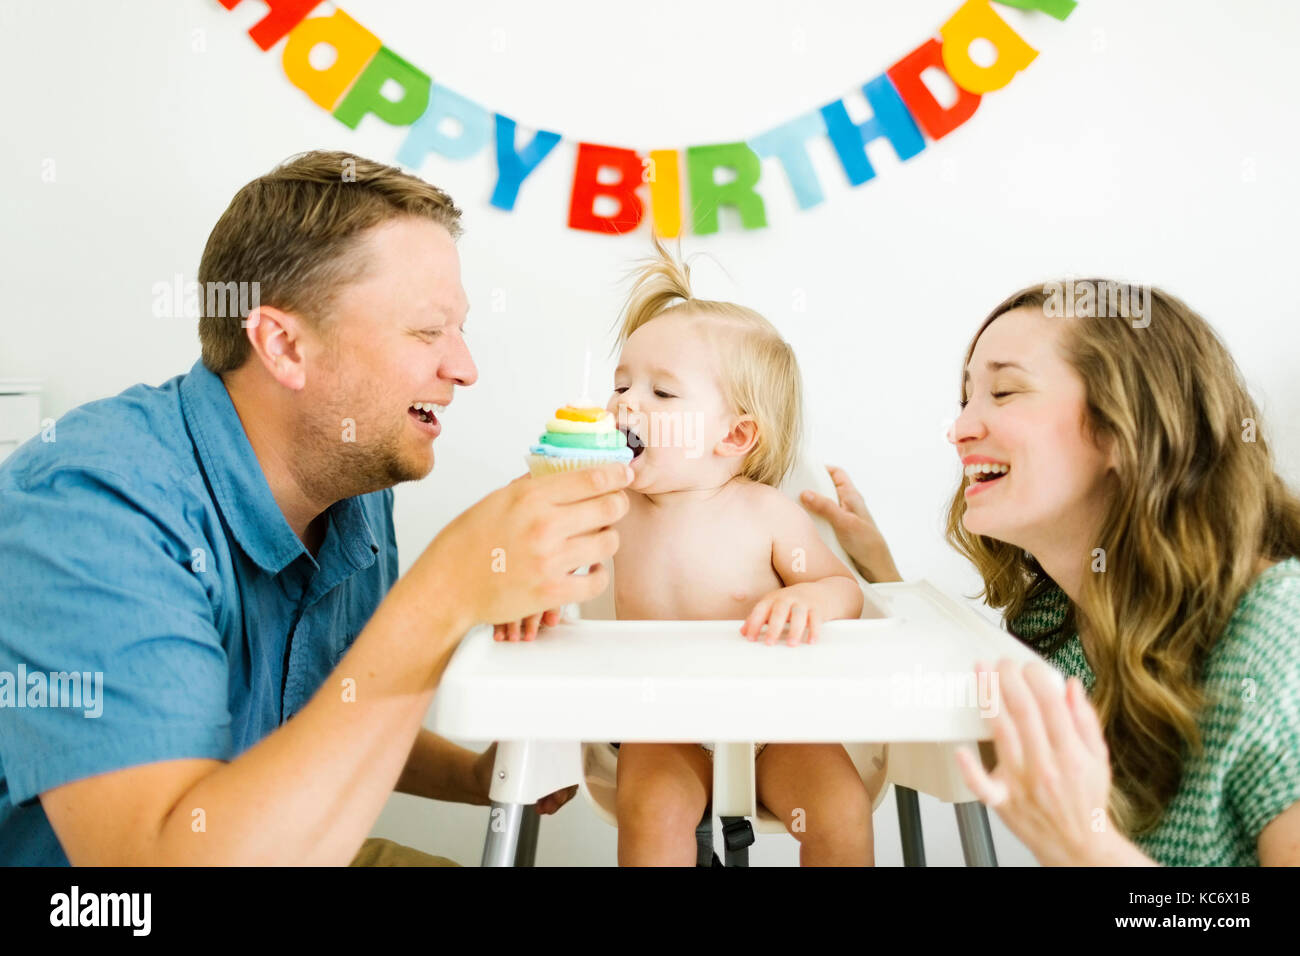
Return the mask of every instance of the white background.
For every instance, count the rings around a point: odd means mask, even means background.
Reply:
[[[1300,11],[1293,3],[1085,0],[1066,22],[997,8],[1041,53],[1006,89],[987,95],[968,124],[903,165],[882,140],[869,149],[877,179],[851,189],[827,143],[812,149],[827,201],[800,213],[779,165],[768,160],[760,186],[771,227],[746,233],[725,211],[721,233],[684,241],[697,260],[697,295],[737,299],[767,314],[795,346],[801,362],[817,449],[852,472],[908,577],[926,576],[952,592],[975,593],[974,575],[941,540],[941,518],[959,470],[942,430],[955,412],[960,362],[970,335],[991,306],[1019,286],[1058,276],[1099,274],[1159,285],[1185,299],[1220,331],[1252,386],[1286,478],[1300,477],[1300,330],[1293,288],[1299,142],[1293,51]],[[432,156],[420,173],[449,191],[465,211],[464,283],[472,305],[468,336],[481,376],[445,416],[433,475],[397,490],[397,523],[404,568],[456,513],[523,470],[521,456],[549,409],[577,396],[585,344],[594,348],[598,393],[609,387],[614,360],[607,358],[628,264],[648,251],[648,228],[622,238],[566,228],[575,141],[651,149],[743,140],[855,90],[938,30],[960,0],[614,4],[606,2],[430,4],[392,0],[348,0],[342,8],[435,80],[532,128],[556,129],[567,138],[524,183],[513,213],[488,206],[496,169],[490,151],[458,164]],[[392,163],[405,133],[369,116],[351,132],[289,83],[278,61],[284,43],[264,54],[245,33],[266,8],[253,0],[228,13],[214,0],[6,1],[0,9],[0,64],[8,91],[0,157],[2,184],[0,377],[44,380],[43,414],[56,417],[80,403],[187,371],[199,353],[193,321],[152,317],[154,284],[193,280],[208,232],[237,189],[295,152],[340,147]],[[377,833],[469,863],[477,862],[487,811],[394,796],[375,828]],[[543,825],[539,863],[612,864],[616,835],[578,801]],[[930,862],[961,862],[950,808],[926,801]],[[900,861],[892,798],[876,814],[878,862]],[[765,836],[752,854],[755,865],[794,862],[794,840]],[[1027,852],[994,821],[1002,862],[1032,862]],[[849,96],[850,115],[866,118],[861,96]]]

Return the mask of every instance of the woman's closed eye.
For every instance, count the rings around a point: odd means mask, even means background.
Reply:
[[[1015,392],[1009,391],[991,392],[991,396],[996,399],[1000,399],[1015,394]],[[969,404],[969,400],[965,399],[961,399],[958,404],[960,409],[964,409]]]

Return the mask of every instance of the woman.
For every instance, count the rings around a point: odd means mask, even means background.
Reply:
[[[1069,678],[1064,696],[1046,668],[1002,663],[996,670],[1004,704],[993,723],[998,765],[990,773],[968,752],[957,757],[967,784],[1045,864],[1292,865],[1300,863],[1300,503],[1279,478],[1237,367],[1206,322],[1173,296],[1151,289],[1146,324],[1062,310],[1047,289],[1072,288],[1064,283],[1022,290],[1001,303],[980,327],[966,353],[960,415],[949,434],[966,473],[949,509],[948,540],[980,570],[986,603],[1001,610],[1008,629]],[[832,467],[840,503],[805,492],[804,504],[828,519],[867,580],[899,579],[886,546],[847,475]],[[1109,284],[1128,302],[1142,290]]]

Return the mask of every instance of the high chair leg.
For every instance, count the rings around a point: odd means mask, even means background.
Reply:
[[[488,831],[481,863],[482,867],[498,867],[514,865],[519,847],[519,839],[525,808],[523,804],[492,801],[490,808]]]
[[[534,803],[524,806],[521,816],[519,833],[515,853],[514,866],[519,867],[534,867],[540,820],[540,816]]]
[[[997,866],[996,856],[986,809],[980,801],[968,801],[954,804],[966,866]]]
[[[917,791],[895,783],[896,800],[904,865],[909,867],[926,865],[921,818]]]
[[[713,845],[713,818],[711,808],[706,808],[703,816],[696,829],[697,861],[696,866],[711,867],[714,858]]]

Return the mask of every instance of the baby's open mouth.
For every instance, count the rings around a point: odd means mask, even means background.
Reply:
[[[974,483],[986,483],[998,480],[1010,472],[1010,465],[1002,464],[982,463],[984,464],[971,464],[964,467],[964,476]]]
[[[634,459],[640,455],[644,450],[644,443],[638,434],[630,428],[620,427],[619,429],[624,435],[626,439],[628,447],[632,450]]]

